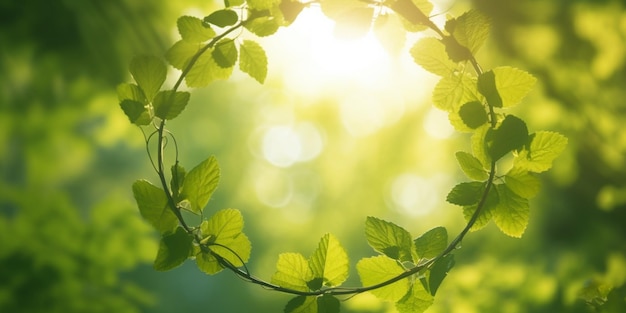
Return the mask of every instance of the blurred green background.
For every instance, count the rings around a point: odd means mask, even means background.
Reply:
[[[118,106],[115,85],[130,80],[126,65],[137,54],[161,55],[176,39],[175,18],[186,13],[202,17],[219,7],[219,2],[189,0],[183,2],[122,0],[0,1],[0,306],[2,312],[280,312],[290,297],[249,285],[225,271],[211,278],[201,273],[192,262],[166,273],[155,272],[150,265],[156,253],[157,235],[139,218],[130,187],[139,177],[157,181],[146,155],[141,132],[130,124]],[[221,184],[205,212],[209,214],[226,207],[241,209],[253,247],[250,269],[258,276],[270,279],[279,252],[299,252],[308,256],[324,233],[334,233],[347,249],[353,266],[359,258],[374,254],[364,241],[363,224],[369,214],[397,223],[416,235],[441,224],[453,235],[465,225],[460,209],[444,202],[448,189],[464,179],[454,160],[454,151],[468,149],[469,139],[466,134],[450,133],[445,120],[430,104],[429,95],[436,80],[412,63],[406,51],[381,52],[364,43],[331,47],[319,33],[330,33],[326,26],[312,27],[307,16],[292,27],[263,42],[269,57],[269,78],[263,86],[237,72],[232,79],[193,91],[191,104],[169,127],[178,140],[182,164],[189,169],[209,155],[216,155],[222,170]],[[569,136],[569,146],[550,172],[542,175],[543,190],[531,204],[531,222],[522,240],[508,238],[492,226],[469,236],[456,254],[457,264],[442,286],[430,312],[588,312],[579,296],[583,286],[612,285],[622,299],[626,293],[626,5],[621,1],[474,0],[438,2],[434,12],[458,14],[474,6],[493,18],[491,38],[477,57],[485,68],[508,64],[527,70],[538,78],[538,84],[525,103],[514,111],[534,130],[554,130]],[[392,307],[363,294],[342,304],[342,312],[394,312]],[[358,285],[357,273],[352,268],[348,285]],[[617,305],[612,312],[625,312]]]

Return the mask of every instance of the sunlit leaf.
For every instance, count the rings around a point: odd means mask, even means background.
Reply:
[[[131,123],[138,125],[148,125],[152,120],[151,116],[149,111],[143,103],[133,100],[125,99],[120,102],[120,106],[126,115],[129,119]]]
[[[241,71],[245,72],[262,84],[264,82],[267,75],[267,58],[265,52],[261,46],[257,43],[253,41],[249,40],[244,40],[240,47],[240,59],[239,64]]]
[[[540,131],[530,136],[530,144],[518,154],[514,161],[516,167],[522,168],[537,173],[543,172],[551,168],[553,162],[564,150],[568,142],[567,138],[560,134],[554,132]]]
[[[260,37],[268,36],[273,34],[282,26],[283,20],[281,16],[282,14],[278,8],[272,10],[254,11],[250,11],[250,16],[244,26],[247,30],[256,35]]]
[[[233,209],[227,209],[219,211],[208,220],[203,222],[200,227],[203,238],[202,243],[207,244],[211,250],[225,259],[235,266],[241,266],[248,261],[251,251],[251,243],[243,232],[244,221],[240,211]]]
[[[276,264],[277,270],[271,278],[271,282],[282,287],[288,288],[300,291],[309,291],[308,282],[315,278],[306,259],[300,253],[283,253],[279,255],[277,266]]]
[[[541,186],[541,181],[535,176],[527,170],[517,167],[513,167],[505,176],[505,182],[509,189],[518,195],[524,198],[531,198],[535,196],[539,191]]]
[[[226,7],[240,6],[241,5],[245,3],[245,0],[224,0],[225,6]]]
[[[285,20],[287,25],[293,23],[297,17],[302,11],[306,5],[300,1],[294,0],[281,0],[279,8],[283,15],[284,20]]]
[[[477,83],[478,91],[483,95],[484,95],[489,105],[495,107],[502,107],[503,105],[502,99],[498,88],[496,84],[496,77],[494,71],[488,71],[481,74],[478,78]]]
[[[204,18],[204,22],[209,23],[215,25],[219,27],[224,27],[234,25],[240,19],[235,11],[228,9],[222,9],[214,12]]]
[[[289,301],[285,307],[284,313],[318,313],[318,308],[317,297],[313,296],[298,296],[293,298]]]
[[[272,8],[274,6],[279,4],[281,0],[248,0],[246,1],[250,9],[259,10],[264,10]]]
[[[399,0],[397,1],[390,1],[390,6],[393,10],[401,15],[403,24],[406,30],[410,32],[418,32],[427,29],[427,27],[424,22],[428,20],[428,16],[433,8],[433,4],[427,0]]]
[[[404,261],[412,261],[412,252],[413,246],[411,234],[406,230],[395,224],[371,216],[366,218],[365,232],[368,243],[377,251],[386,255],[393,259]]]
[[[178,227],[174,233],[162,237],[160,243],[156,259],[153,265],[154,269],[158,271],[166,271],[174,268],[180,265],[189,257],[192,250],[192,242],[193,238],[181,227]]]
[[[397,261],[386,256],[382,255],[374,257],[361,259],[356,266],[363,286],[372,286],[386,281],[399,275],[404,272],[403,267],[398,264]],[[395,302],[399,300],[405,296],[409,290],[410,283],[407,277],[384,287],[371,290],[370,292],[380,299]]]
[[[488,167],[491,163],[491,158],[488,152],[487,153],[486,137],[488,133],[491,129],[489,125],[486,124],[476,129],[474,133],[471,138],[471,146],[474,157],[479,160],[481,164]]]
[[[336,21],[334,30],[334,34],[337,38],[344,39],[351,39],[363,37],[369,32],[372,24],[374,13],[374,9],[369,7],[360,7],[358,8],[354,8],[342,14]]]
[[[513,106],[521,102],[521,101],[532,89],[537,79],[525,71],[512,67],[504,66],[495,68],[492,70],[495,76],[495,84],[502,101],[502,107],[508,107]]]
[[[206,274],[213,275],[223,270],[224,268],[219,262],[216,257],[211,254],[207,252],[201,252],[196,255],[196,263],[199,269]]]
[[[166,52],[165,57],[168,62],[174,67],[180,70],[184,70],[190,60],[194,55],[200,48],[200,44],[195,44],[182,40],[177,42]]]
[[[450,203],[462,206],[467,206],[477,204],[480,200],[481,195],[485,184],[481,182],[466,182],[455,185],[446,197],[446,201]]]
[[[435,227],[414,240],[416,251],[419,257],[428,259],[433,258],[439,255],[447,247],[448,237],[446,228],[442,227]]]
[[[239,234],[231,238],[218,237],[215,241],[209,248],[214,252],[226,260],[233,265],[237,267],[243,266],[249,260],[252,248],[251,243],[247,236],[243,233],[239,233]]]
[[[437,291],[443,280],[454,265],[455,263],[454,259],[454,255],[448,254],[435,262],[430,271],[429,278],[429,283],[428,283],[431,295],[435,295]]]
[[[464,104],[460,107],[459,114],[464,124],[473,129],[477,128],[484,124],[488,121],[487,114],[484,106],[481,102],[477,101],[472,101]]]
[[[521,237],[527,226],[529,218],[529,207],[528,200],[519,196],[513,192],[504,184],[496,185],[499,196],[499,202],[494,213],[494,221],[503,233],[513,237]]]
[[[422,313],[432,305],[434,301],[434,297],[424,288],[422,284],[419,281],[414,283],[409,292],[401,300],[396,303],[396,308],[399,313]]]
[[[234,67],[226,68],[220,67],[215,61],[211,53],[211,49],[201,54],[185,78],[187,86],[194,88],[199,87],[203,87],[216,80],[223,79],[228,79],[232,73]]]
[[[463,120],[461,116],[458,111],[453,111],[448,113],[448,120],[450,124],[455,130],[456,131],[463,133],[470,133],[474,131],[474,129],[470,128]]]
[[[204,42],[212,38],[216,35],[215,31],[208,25],[204,23],[198,18],[190,16],[181,16],[177,21],[177,25],[179,33],[184,41],[191,43],[191,44]]]
[[[488,17],[476,10],[470,10],[455,19],[452,27],[446,26],[447,30],[452,33],[457,42],[463,46],[468,48],[472,53],[476,53],[488,37],[489,31],[490,21]]]
[[[133,193],[139,208],[141,215],[162,234],[173,232],[178,225],[178,221],[176,217],[169,207],[167,198],[164,191],[145,180],[137,180],[132,187]]]
[[[470,229],[470,231],[476,231],[481,229],[485,227],[491,220],[493,218],[496,207],[499,203],[499,196],[496,188],[492,186],[490,189],[484,204],[474,224]],[[472,217],[475,213],[478,207],[478,203],[474,205],[468,206],[463,207],[463,212],[465,220],[469,222]]]
[[[170,90],[159,91],[155,97],[153,101],[154,111],[155,116],[164,119],[170,120],[176,117],[183,111],[186,106],[188,102],[190,97],[190,93]]]
[[[224,68],[228,68],[234,66],[237,60],[238,54],[237,49],[233,40],[231,39],[223,39],[217,43],[212,51],[212,55],[215,61],[220,67]]]
[[[468,178],[473,179],[479,181],[483,181],[488,178],[488,174],[479,160],[471,154],[463,151],[458,151],[455,155],[460,166],[462,170],[467,176]]]
[[[410,53],[416,63],[426,70],[434,74],[445,77],[451,76],[456,68],[457,64],[451,61],[448,57],[445,51],[445,46],[438,40],[434,38],[429,37],[423,38],[416,42],[410,50]]]
[[[490,156],[493,160],[497,160],[501,158],[509,152],[514,150],[521,149],[528,141],[528,130],[524,121],[512,115],[507,115],[498,127],[498,128],[490,131],[487,135],[487,149]]]
[[[314,252],[309,259],[309,263],[314,276],[317,278],[322,278],[323,285],[331,287],[341,285],[348,277],[349,264],[348,257],[344,249],[336,238],[331,234],[326,234],[320,241],[318,247]]]
[[[144,95],[142,90],[135,84],[123,83],[118,85],[116,89],[119,101],[128,100],[132,100],[144,104],[148,102]]]
[[[211,156],[192,169],[186,176],[182,189],[183,197],[187,198],[191,204],[191,211],[200,214],[218,185],[220,176],[220,170],[216,158]]]
[[[143,92],[147,100],[151,101],[162,85],[166,78],[166,73],[167,71],[165,63],[159,58],[152,56],[137,56],[130,62],[130,71],[133,77]]]
[[[456,74],[444,77],[438,82],[433,91],[433,103],[435,107],[448,112],[456,111],[463,104],[472,101],[482,101],[482,97],[478,92],[476,88],[476,78],[466,74]]]

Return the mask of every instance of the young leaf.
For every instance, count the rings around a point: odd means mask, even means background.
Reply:
[[[217,161],[213,155],[196,166],[187,174],[182,189],[182,195],[188,199],[191,204],[191,211],[195,213],[200,214],[218,185],[220,176],[220,170]]]
[[[211,54],[206,52],[200,56],[185,78],[187,86],[194,88],[199,87],[203,87],[216,80],[221,79],[227,79],[232,73],[234,67],[227,68],[223,68],[218,65]]]
[[[484,204],[474,224],[470,229],[470,231],[475,231],[479,230],[483,228],[490,222],[494,215],[495,209],[499,202],[499,196],[496,187],[491,187],[488,194]],[[478,204],[474,205],[463,207],[463,213],[466,221],[470,221],[470,220],[477,210]]]
[[[499,203],[496,208],[494,214],[494,221],[503,233],[513,237],[521,237],[527,226],[529,218],[529,207],[528,200],[519,196],[513,192],[504,184],[496,185],[499,196]]]
[[[124,100],[132,100],[138,102],[142,104],[147,104],[147,100],[138,85],[126,83],[123,83],[118,85],[116,89],[119,101],[121,102]]]
[[[265,52],[261,46],[257,43],[253,41],[249,40],[244,40],[240,47],[241,52],[239,65],[241,70],[249,75],[263,85],[267,74],[267,58]]]
[[[404,261],[412,261],[412,251],[413,247],[411,234],[401,227],[389,222],[370,216],[366,220],[365,230],[367,241],[375,250],[388,256],[393,259]]]
[[[200,48],[200,44],[193,44],[183,40],[178,41],[166,52],[165,57],[168,62],[174,67],[180,70],[184,70],[187,65],[189,61]]]
[[[478,77],[477,84],[478,91],[483,95],[484,95],[489,105],[496,107],[503,107],[503,102],[499,90],[496,84],[496,77],[494,71],[488,71],[483,73]]]
[[[506,66],[494,68],[492,71],[495,76],[495,86],[501,98],[502,103],[502,107],[508,107],[513,106],[521,102],[521,101],[533,87],[536,81],[534,77],[525,71],[511,67]]]
[[[483,181],[488,178],[488,174],[479,160],[471,154],[463,151],[458,151],[455,155],[460,166],[462,170],[466,175],[469,178],[474,180]]]
[[[222,28],[236,24],[239,18],[236,12],[232,10],[228,9],[222,9],[214,12],[204,18],[204,22],[212,24]]]
[[[443,280],[454,265],[455,263],[454,259],[454,255],[449,254],[435,262],[430,271],[428,282],[431,295],[435,295],[437,291]]]
[[[493,160],[497,160],[501,158],[509,152],[514,150],[521,149],[528,141],[528,130],[524,121],[512,115],[507,115],[497,129],[491,130],[487,135],[487,147],[489,155]]]
[[[148,125],[152,120],[150,113],[143,103],[133,100],[125,99],[120,102],[121,108],[129,119],[131,123],[141,126],[142,125]]]
[[[433,93],[433,102],[434,106],[442,110],[449,112],[457,111],[461,104],[473,101],[482,101],[482,98],[476,89],[476,78],[466,74],[454,74],[442,78],[435,87]]]
[[[451,76],[458,65],[451,61],[448,57],[445,51],[445,46],[438,40],[431,37],[427,37],[416,42],[410,50],[410,53],[416,63],[426,70],[434,74],[445,77]]]
[[[361,259],[356,266],[363,286],[372,286],[383,282],[395,277],[404,272],[403,267],[399,265],[397,261],[382,255],[379,256]],[[410,287],[410,283],[408,279],[403,279],[384,287],[372,290],[370,292],[380,299],[395,302],[403,298],[407,293]]]
[[[204,23],[198,18],[190,16],[181,16],[177,21],[177,25],[179,33],[184,41],[193,44],[199,43],[207,41],[212,38],[216,35],[215,31],[208,25]]]
[[[437,227],[428,231],[419,237],[414,240],[415,245],[417,254],[420,258],[424,258],[428,259],[433,258],[439,255],[447,247],[448,237],[446,229],[443,227]]]
[[[434,302],[434,297],[425,289],[421,283],[415,282],[406,296],[396,303],[396,308],[399,313],[422,313],[431,306]]]
[[[219,237],[209,248],[214,252],[231,263],[233,265],[237,267],[243,266],[249,260],[251,252],[251,243],[247,236],[243,233],[239,233],[239,234],[229,239],[227,238]]]
[[[457,18],[449,25],[454,25],[450,31],[448,24],[446,25],[446,29],[451,32],[458,43],[467,48],[473,53],[477,52],[489,35],[489,26],[490,22],[488,17],[476,10],[470,10]]]
[[[552,132],[540,131],[530,136],[530,143],[527,148],[521,151],[515,159],[514,163],[516,167],[522,168],[532,172],[538,173],[543,172],[551,168],[554,160],[560,155],[567,145],[567,138],[560,134]]]
[[[175,118],[183,111],[186,106],[188,102],[190,97],[190,93],[170,90],[164,90],[157,93],[153,101],[154,111],[154,115],[162,119],[170,120]]]
[[[481,182],[465,182],[456,185],[452,189],[447,196],[446,200],[450,203],[462,206],[467,206],[477,204],[480,200],[481,195],[484,188],[485,184]]]
[[[245,28],[252,33],[260,37],[268,36],[274,34],[278,30],[281,25],[281,21],[274,16],[262,16],[251,20],[244,25]]]
[[[237,60],[238,54],[237,49],[232,39],[223,39],[216,44],[212,52],[212,55],[215,61],[220,67],[225,68],[233,67]]]
[[[161,59],[153,56],[137,56],[130,62],[130,71],[133,77],[143,92],[147,100],[151,102],[153,98],[158,91],[165,80],[167,71],[166,66]]]
[[[429,1],[425,0],[398,0],[389,2],[390,8],[401,15],[403,24],[406,30],[410,32],[419,32],[427,29],[428,17],[433,8],[433,4]]]
[[[180,265],[189,257],[192,250],[192,238],[182,227],[178,227],[173,234],[166,235],[161,239],[156,259],[153,265],[154,269],[158,271],[166,271],[174,268]]]
[[[259,10],[266,10],[271,8],[279,4],[281,0],[247,0],[247,3],[250,9]]]
[[[292,0],[282,0],[279,5],[279,7],[287,26],[294,22],[297,17],[302,11],[306,5],[300,1]]]
[[[535,196],[539,191],[541,186],[541,181],[531,173],[524,169],[517,167],[513,167],[505,176],[505,182],[509,189],[518,195],[524,198],[531,198]]]
[[[318,247],[314,252],[309,259],[309,264],[315,278],[322,278],[323,285],[331,287],[340,285],[348,278],[349,263],[347,255],[344,249],[332,234],[326,234],[320,241]]]
[[[491,163],[491,158],[487,150],[487,146],[485,142],[487,135],[491,129],[489,125],[486,124],[476,129],[474,133],[471,138],[471,146],[473,154],[480,162],[484,166],[489,166]]]
[[[329,294],[325,294],[317,298],[317,301],[318,309],[317,313],[339,313],[340,311],[340,303],[338,299],[334,296]]]
[[[335,297],[329,294],[325,294],[321,296],[298,296],[290,300],[287,304],[284,310],[285,313],[340,313],[340,304],[339,300]]]
[[[203,252],[199,252],[196,256],[196,262],[199,269],[203,272],[207,274],[212,275],[216,274],[223,270],[224,267],[220,264],[218,260],[212,254]]]
[[[167,199],[164,191],[145,180],[137,180],[132,187],[133,193],[139,208],[141,215],[162,234],[170,233],[174,231],[178,225],[178,220],[168,206]]]
[[[485,124],[488,120],[484,105],[478,101],[472,101],[464,104],[460,107],[459,114],[464,124],[471,128],[471,129],[475,129]]]
[[[282,287],[288,288],[300,291],[309,291],[308,282],[314,279],[314,275],[310,268],[308,261],[300,253],[283,253],[279,255],[277,266],[276,264],[277,270],[271,279],[271,282]]]
[[[219,211],[208,220],[203,222],[200,227],[203,238],[203,243],[208,244],[210,249],[231,263],[236,266],[242,266],[244,262],[248,261],[251,251],[251,244],[248,238],[242,233],[244,221],[240,211],[233,209],[227,209]]]

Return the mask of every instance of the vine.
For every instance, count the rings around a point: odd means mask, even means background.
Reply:
[[[141,215],[162,235],[154,266],[157,271],[169,270],[193,258],[201,271],[211,275],[227,269],[248,282],[273,290],[297,296],[286,303],[285,312],[339,312],[340,303],[337,296],[370,292],[382,300],[395,302],[399,312],[423,312],[432,304],[438,288],[454,263],[453,252],[469,232],[481,229],[492,220],[507,236],[522,237],[529,220],[529,200],[540,190],[540,182],[535,174],[548,170],[567,144],[567,139],[558,133],[542,131],[529,134],[525,121],[503,110],[519,103],[534,85],[536,79],[524,71],[510,67],[497,67],[485,72],[474,56],[488,36],[489,19],[473,9],[457,17],[448,19],[443,30],[429,18],[433,5],[423,0],[326,0],[303,2],[292,0],[225,0],[225,7],[202,18],[183,16],[178,19],[177,25],[181,38],[165,54],[166,61],[181,72],[171,90],[161,90],[168,71],[164,61],[155,56],[139,56],[131,61],[130,70],[136,84],[126,83],[118,87],[119,104],[131,122],[143,128],[148,154],[159,179],[160,187],[145,180],[137,180],[132,187]],[[374,20],[384,22],[383,17],[398,16],[404,23],[406,30],[414,32],[430,29],[437,37],[426,37],[415,43],[410,50],[416,64],[441,77],[433,92],[434,106],[449,113],[450,121],[458,131],[471,133],[472,152],[457,152],[456,157],[462,170],[471,181],[458,184],[449,192],[446,201],[462,207],[467,223],[461,232],[449,242],[445,227],[436,227],[416,238],[396,224],[369,216],[365,224],[366,241],[379,255],[359,260],[356,265],[363,287],[342,287],[348,276],[349,263],[346,251],[332,234],[323,235],[317,248],[308,259],[298,253],[283,253],[278,256],[277,269],[270,281],[254,277],[246,265],[250,257],[251,242],[243,232],[243,216],[235,209],[222,210],[204,220],[203,210],[218,185],[220,173],[216,158],[210,157],[187,172],[179,163],[176,139],[166,128],[166,122],[175,118],[184,110],[190,98],[190,93],[178,90],[184,81],[188,87],[203,87],[215,80],[228,78],[236,66],[262,84],[267,76],[267,57],[261,45],[251,40],[239,40],[240,33],[246,31],[261,37],[272,35],[281,27],[288,27],[303,10],[313,5],[319,5],[324,13],[335,22],[338,29],[349,25],[362,33],[369,31]],[[513,166],[503,175],[496,175],[498,161],[508,154],[513,154]],[[168,177],[164,156],[168,141],[174,142],[175,158]],[[187,211],[202,217],[200,225],[189,225],[181,211]],[[149,148],[156,139],[156,164]]]

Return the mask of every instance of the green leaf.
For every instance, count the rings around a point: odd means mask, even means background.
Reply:
[[[421,283],[415,282],[406,296],[396,303],[396,308],[399,313],[421,313],[425,311],[434,303],[434,297],[425,289]]]
[[[494,221],[501,231],[509,236],[518,238],[522,236],[527,226],[529,218],[529,207],[528,200],[519,196],[512,191],[504,184],[496,185],[499,196],[499,202],[494,213]]]
[[[232,39],[223,39],[219,42],[218,42],[212,52],[212,56],[218,65],[223,68],[228,68],[234,66],[237,60],[238,54],[237,49]]]
[[[471,128],[471,129],[475,129],[483,125],[488,121],[487,114],[484,106],[481,102],[477,101],[472,101],[464,104],[460,107],[459,114],[464,124]]]
[[[505,176],[505,182],[509,189],[518,195],[524,198],[531,198],[535,196],[539,191],[541,186],[541,181],[531,173],[524,169],[517,167],[513,167]]]
[[[186,173],[186,171],[177,161],[171,168],[171,176],[170,187],[172,191],[175,201],[180,201],[179,197],[182,187]]]
[[[479,160],[471,154],[463,151],[458,151],[455,155],[460,166],[462,170],[468,178],[480,181],[484,181],[488,178],[488,174]]]
[[[143,92],[147,100],[151,102],[153,98],[158,91],[165,80],[167,71],[166,66],[161,59],[153,56],[137,56],[130,62],[130,71],[133,77]]]
[[[274,16],[262,16],[254,19],[246,23],[244,26],[247,30],[256,35],[260,37],[265,37],[274,34],[279,28],[282,25],[280,20]],[[260,12],[256,14],[261,14]],[[250,13],[252,14],[256,12]]]
[[[503,103],[502,99],[496,84],[496,77],[494,71],[488,71],[483,73],[478,77],[477,84],[478,91],[483,95],[484,95],[489,105],[496,107],[502,107]]]
[[[481,182],[466,182],[455,185],[452,189],[447,196],[446,200],[450,203],[462,206],[467,206],[471,205],[476,204],[480,201],[481,194],[484,189],[485,184]]]
[[[218,185],[220,176],[220,170],[216,158],[212,156],[207,159],[196,166],[187,174],[182,189],[183,197],[187,198],[191,204],[191,211],[195,213],[200,214],[214,192]]]
[[[192,88],[203,87],[216,80],[223,79],[228,79],[232,73],[233,67],[227,68],[223,68],[218,65],[214,59],[209,50],[201,54],[185,78],[187,86]]]
[[[411,234],[406,230],[395,224],[371,216],[366,218],[365,230],[367,241],[375,250],[388,256],[393,259],[404,261],[412,261],[412,251],[413,247]]]
[[[245,0],[225,0],[224,3],[225,3],[225,7],[228,7],[239,6],[245,3]]]
[[[568,142],[567,138],[560,134],[554,132],[540,131],[530,136],[530,144],[518,154],[514,161],[515,166],[533,172],[538,173],[546,171],[551,168],[553,162],[564,150]]]
[[[495,76],[495,86],[501,98],[502,103],[502,107],[511,107],[521,102],[522,100],[534,86],[536,79],[531,75],[529,73],[522,70],[506,66],[504,67],[497,67],[492,70]]]
[[[429,287],[431,295],[435,295],[437,291],[443,280],[454,265],[455,263],[454,259],[454,255],[449,254],[436,261],[432,267],[430,271],[429,278]]]
[[[170,233],[174,231],[178,225],[178,220],[174,214],[168,206],[167,199],[164,191],[145,180],[137,180],[132,187],[133,193],[139,208],[141,215],[162,234]]]
[[[181,16],[177,21],[177,25],[179,33],[184,41],[191,43],[199,43],[207,41],[212,38],[216,35],[215,31],[208,25],[198,18],[190,16]]]
[[[309,259],[309,264],[315,278],[321,278],[323,282],[323,285],[331,287],[340,285],[348,278],[349,263],[347,255],[344,249],[336,238],[331,234],[326,234],[320,241],[318,247],[314,252]],[[316,288],[310,288],[314,290]]]
[[[482,101],[482,97],[478,92],[476,88],[476,78],[471,76],[468,74],[454,74],[442,78],[435,87],[433,93],[433,102],[434,106],[442,110],[449,112],[457,111],[462,104],[473,101]]]
[[[480,162],[483,166],[489,166],[491,163],[491,158],[487,151],[486,138],[491,129],[489,125],[486,124],[476,129],[474,133],[471,138],[471,146],[473,154]]]
[[[494,160],[498,160],[511,151],[521,149],[528,141],[528,130],[524,121],[512,115],[507,115],[497,129],[492,129],[487,135],[487,147],[490,157]]]
[[[306,5],[301,2],[293,0],[281,0],[280,5],[279,3],[279,7],[287,26],[294,22],[297,17],[302,11]]]
[[[211,253],[201,252],[196,255],[196,262],[199,269],[203,272],[207,274],[212,275],[216,274],[223,270],[224,268],[219,262]]]
[[[454,25],[451,31],[447,23],[446,28],[461,45],[468,48],[472,53],[476,53],[488,37],[489,31],[490,21],[488,17],[476,10],[470,10],[457,18],[449,25]]]
[[[259,10],[266,10],[271,8],[279,4],[281,0],[247,0],[247,3],[250,9]]]
[[[200,44],[193,44],[183,40],[177,42],[166,52],[165,57],[168,62],[174,67],[180,70],[184,70],[193,56],[197,53],[200,48]]]
[[[428,20],[428,16],[433,9],[433,5],[430,1],[424,0],[399,0],[397,1],[390,1],[389,3],[392,10],[400,14],[402,17],[403,24],[406,30],[410,32],[419,32],[428,29],[424,22]]]
[[[126,115],[129,119],[131,123],[141,126],[142,125],[148,125],[152,120],[150,113],[144,104],[140,102],[132,100],[126,99],[120,102],[120,106]]]
[[[379,256],[361,259],[356,266],[363,286],[370,286],[378,284],[393,278],[404,272],[404,268],[395,260],[382,255]],[[380,299],[395,302],[403,298],[408,292],[410,287],[410,283],[408,279],[402,279],[384,287],[372,290],[370,292]]]
[[[251,244],[246,235],[242,233],[244,221],[240,211],[233,209],[226,209],[219,211],[206,221],[201,224],[201,231],[203,238],[202,243],[208,244],[210,249],[228,261],[235,266],[241,266],[248,261],[251,251]]]
[[[228,9],[222,9],[214,12],[204,18],[204,22],[212,24],[222,28],[236,24],[239,18],[236,12],[232,10]]]
[[[446,228],[442,227],[435,227],[414,240],[415,245],[417,254],[420,258],[424,258],[428,259],[433,258],[437,256],[447,248],[448,237]]]
[[[369,31],[371,27],[374,15],[374,8],[368,7],[357,7],[343,13],[336,21],[334,30],[334,34],[337,38],[344,39],[352,39],[364,37]]]
[[[265,52],[261,46],[257,43],[253,41],[249,40],[244,40],[240,47],[241,52],[239,65],[241,70],[242,71],[248,74],[262,84],[264,82],[267,75],[267,58]]]
[[[339,313],[340,311],[340,303],[338,299],[334,296],[329,294],[325,294],[317,298],[317,301],[318,309],[317,313]]]
[[[178,227],[174,233],[162,237],[156,259],[153,266],[156,271],[167,271],[180,265],[189,257],[192,250],[192,242],[193,238],[181,227]]]
[[[147,104],[148,102],[145,97],[142,90],[135,84],[123,83],[118,85],[116,89],[117,91],[118,98],[120,102],[124,100],[132,100],[143,104]]]
[[[310,290],[307,283],[315,278],[307,260],[300,253],[283,253],[279,255],[277,266],[276,264],[277,270],[271,279],[271,282],[282,287],[288,288],[300,291],[308,291]]]
[[[431,37],[427,37],[416,42],[410,50],[410,53],[416,63],[426,70],[434,74],[445,77],[451,76],[458,65],[450,60],[445,51],[445,46],[438,40]]]
[[[190,97],[190,93],[170,90],[159,91],[155,97],[153,101],[154,110],[155,116],[156,116],[162,119],[170,120],[175,118],[183,111],[186,106],[188,102]]]
[[[284,310],[285,313],[340,313],[340,304],[339,300],[335,297],[329,294],[325,294],[321,296],[298,296],[290,300],[287,304]]]
[[[492,186],[490,189],[484,204],[478,217],[474,224],[470,229],[470,231],[475,231],[479,230],[483,228],[490,222],[494,215],[495,209],[499,202],[499,196],[496,188]],[[470,222],[470,220],[477,210],[478,204],[474,205],[463,207],[463,213],[466,221]]]

